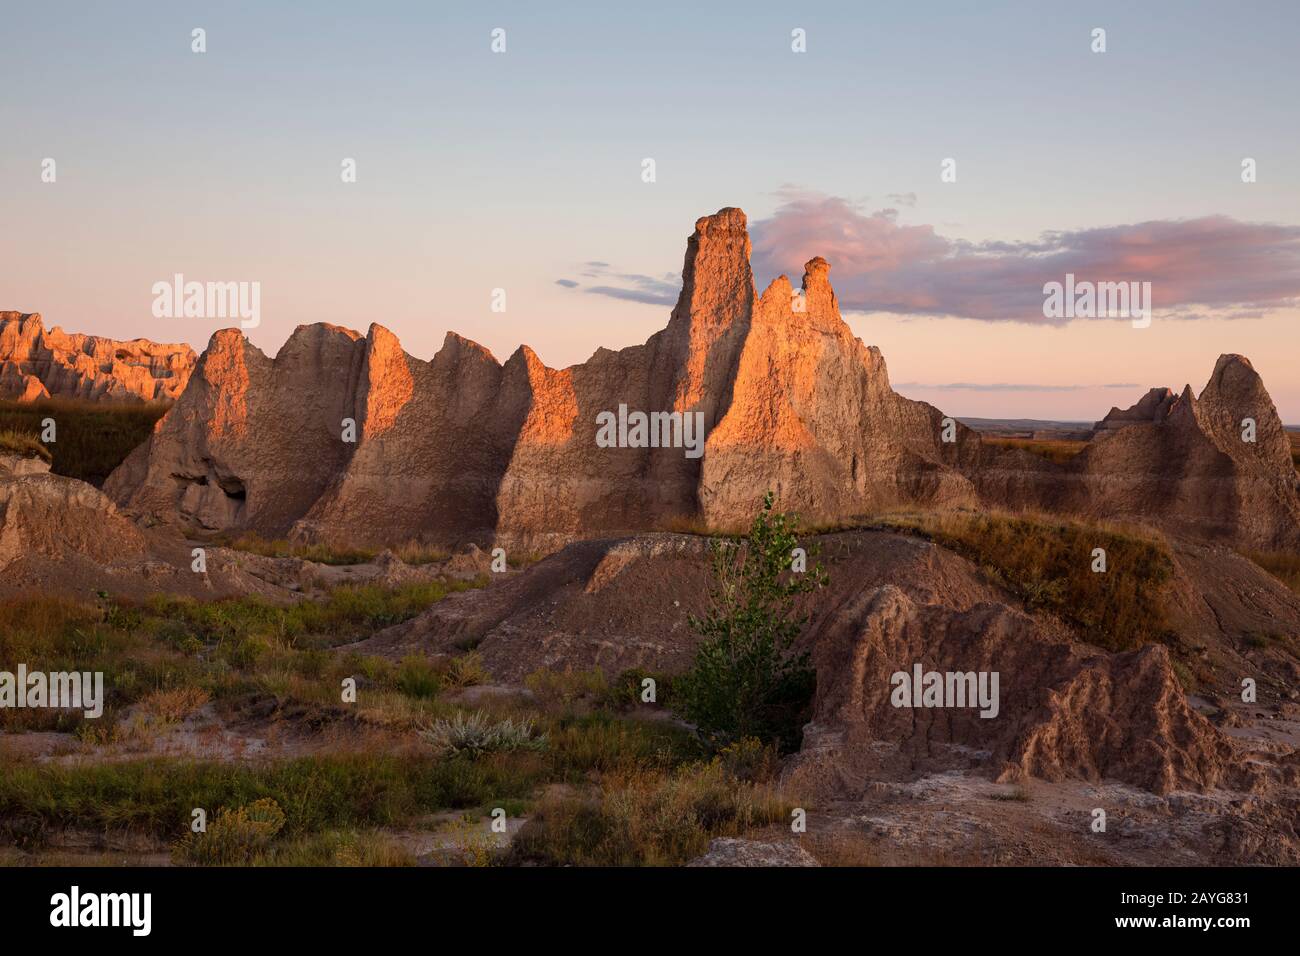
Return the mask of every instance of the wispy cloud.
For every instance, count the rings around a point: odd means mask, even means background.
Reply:
[[[754,270],[760,283],[782,272],[797,280],[807,259],[820,254],[832,264],[832,281],[844,309],[939,315],[994,321],[1043,322],[1043,284],[1073,273],[1078,280],[1151,282],[1153,307],[1158,314],[1187,318],[1209,315],[1232,318],[1255,316],[1300,302],[1300,227],[1240,221],[1223,215],[1184,220],[1161,220],[1091,229],[1048,232],[1033,242],[969,242],[940,236],[931,225],[902,225],[894,208],[865,213],[860,205],[833,196],[805,193],[788,196],[772,217],[752,224]]]
[[[582,287],[585,293],[605,296],[622,300],[658,305],[674,305],[678,299],[680,280],[673,274],[657,277],[642,274],[614,272],[609,264],[601,261],[591,261],[583,264],[583,277],[596,280],[598,284]],[[555,283],[570,288],[580,288],[582,283],[570,279],[558,279]]]

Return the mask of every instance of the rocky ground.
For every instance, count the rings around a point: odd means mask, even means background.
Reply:
[[[700,855],[699,865],[994,864],[1300,863],[1300,705],[1296,701],[1300,598],[1250,561],[1221,546],[1168,538],[1171,574],[1162,586],[1172,631],[1167,641],[1114,652],[1092,642],[1067,615],[1036,603],[989,568],[912,530],[884,523],[815,536],[806,542],[828,571],[830,585],[805,599],[810,620],[802,640],[817,670],[817,691],[802,750],[781,763],[774,785],[807,814],[806,833],[774,821],[719,840]],[[54,476],[29,459],[8,461],[0,483],[0,555],[7,559],[3,584],[11,600],[40,588],[89,597],[109,592],[138,601],[163,593],[210,600],[256,597],[276,607],[318,601],[347,584],[387,589],[445,580],[488,584],[448,596],[399,624],[366,628],[360,641],[339,633],[324,649],[333,660],[429,661],[442,668],[471,654],[484,672],[470,686],[441,695],[439,707],[547,715],[537,695],[567,681],[581,700],[587,674],[677,673],[689,666],[697,640],[688,619],[707,607],[708,539],[692,534],[657,533],[575,543],[529,567],[493,574],[489,555],[473,548],[437,562],[409,566],[391,552],[345,565],[252,554],[136,524],[94,488]],[[418,753],[408,713],[358,712],[317,692],[287,692],[278,688],[203,701],[176,720],[158,721],[139,703],[117,714],[118,736],[101,741],[52,730],[0,734],[0,759],[71,768],[153,760],[250,765],[375,753]],[[435,863],[498,855],[548,803],[539,795],[485,845],[489,817],[467,823],[458,812],[424,815],[417,826],[381,827],[368,836],[407,861]],[[940,670],[1000,671],[1001,713],[992,721],[968,713],[900,710],[889,704],[889,674],[918,662]],[[43,858],[155,860],[167,844],[70,828],[48,841]],[[658,720],[687,733],[666,707],[640,706],[636,727]],[[1256,680],[1258,699],[1241,701],[1241,678]],[[190,567],[195,546],[206,549],[206,574]],[[536,790],[573,785],[560,776]]]

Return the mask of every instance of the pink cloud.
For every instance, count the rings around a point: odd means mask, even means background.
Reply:
[[[754,270],[760,283],[783,272],[797,281],[805,261],[819,254],[832,263],[832,280],[844,309],[946,315],[992,321],[1048,322],[1043,316],[1043,283],[1063,281],[1066,272],[1092,282],[1150,281],[1155,313],[1191,317],[1205,313],[1245,316],[1296,304],[1300,296],[1300,227],[1244,222],[1225,216],[1147,222],[1090,229],[1045,233],[1038,241],[972,243],[939,236],[931,225],[901,225],[893,208],[866,214],[853,204],[836,197],[804,194],[792,197],[769,218],[752,224]]]

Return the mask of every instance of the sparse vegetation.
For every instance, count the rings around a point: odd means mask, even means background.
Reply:
[[[292,557],[327,565],[340,566],[361,564],[371,561],[381,553],[381,549],[367,548],[341,548],[319,543],[310,544],[291,542],[285,539],[268,539],[252,532],[235,535],[219,535],[213,540],[219,545],[233,549],[275,558]],[[408,565],[420,565],[436,563],[447,560],[450,556],[446,550],[423,545],[416,542],[409,542],[391,549],[394,555]]]
[[[179,722],[205,705],[209,699],[208,693],[203,688],[188,686],[153,691],[141,701],[142,708],[157,719],[166,722]]]
[[[750,829],[787,820],[792,804],[770,788],[738,780],[717,763],[692,763],[670,771],[642,771],[608,776],[595,797],[561,797],[545,800],[516,836],[508,858],[508,862],[558,866],[571,865],[581,866],[678,865],[705,851],[711,838],[743,834]]]
[[[448,686],[455,688],[463,688],[487,683],[489,677],[483,665],[481,655],[476,651],[471,651],[461,656],[452,658],[447,661],[444,678]]]
[[[0,430],[0,454],[11,454],[29,458],[39,458],[47,462],[52,462],[52,455],[43,443],[33,435],[11,428]]]
[[[599,667],[588,670],[575,670],[570,668],[560,671],[542,668],[526,676],[523,685],[544,703],[569,706],[579,701],[598,699],[608,693],[609,686],[603,671]]]
[[[1173,558],[1164,542],[1126,530],[1040,516],[964,511],[907,512],[881,516],[871,526],[918,534],[969,558],[992,580],[1020,597],[1031,609],[1050,611],[1078,628],[1086,640],[1113,650],[1126,650],[1151,641],[1170,642],[1173,638],[1162,595],[1173,573]],[[1105,550],[1106,573],[1093,572],[1093,550]]]
[[[0,761],[0,819],[11,817],[37,818],[51,828],[71,827],[103,832],[126,831],[170,840],[189,830],[192,808],[242,807],[265,798],[273,799],[285,814],[284,835],[297,836],[340,829],[402,825],[435,808],[466,809],[481,807],[507,797],[527,798],[544,777],[545,763],[496,755],[478,760],[460,758],[442,760],[414,755],[340,753],[258,764],[154,758],[99,763],[43,764],[14,760]]]
[[[221,809],[213,821],[202,832],[190,832],[173,847],[173,857],[177,862],[194,864],[222,866],[248,864],[253,857],[266,849],[285,824],[285,815],[274,799],[264,798],[233,810]]]
[[[796,653],[793,646],[808,618],[795,613],[795,598],[826,584],[825,574],[817,564],[801,572],[792,569],[798,544],[796,516],[773,511],[773,495],[768,492],[746,538],[716,538],[711,541],[713,578],[709,610],[703,618],[690,617],[691,626],[702,638],[692,670],[674,683],[674,698],[682,713],[713,746],[722,746],[748,736],[774,742],[787,749],[796,748],[816,679],[805,653]]]
[[[431,699],[445,682],[433,664],[397,666],[388,661],[354,655],[326,655],[325,649],[344,640],[354,640],[411,617],[451,592],[469,585],[433,582],[386,589],[373,585],[339,587],[320,600],[281,606],[256,597],[210,602],[158,597],[139,604],[105,599],[95,603],[48,597],[0,600],[0,660],[25,662],[29,668],[51,671],[86,670],[105,672],[106,713],[84,732],[101,741],[114,740],[113,726],[126,706],[146,701],[146,711],[165,719],[166,713],[196,708],[204,698],[221,699],[267,690],[282,696],[297,692],[319,703],[337,701],[338,680],[360,674],[380,687],[416,700]],[[0,711],[0,729],[77,731],[84,721],[80,712],[7,707]]]
[[[318,602],[282,606],[254,599],[205,603],[171,599],[82,602],[43,597],[0,602],[0,655],[43,669],[98,669],[106,673],[107,707],[101,720],[68,719],[44,729],[73,730],[63,751],[89,758],[106,749],[111,759],[44,760],[0,756],[0,844],[19,854],[54,860],[66,830],[149,839],[187,865],[410,865],[416,860],[394,835],[423,828],[431,813],[462,812],[462,822],[439,836],[433,858],[454,865],[500,863],[503,852],[482,821],[496,806],[513,817],[535,814],[539,801],[555,809],[536,845],[536,862],[597,859],[648,863],[675,862],[707,846],[709,835],[741,833],[787,812],[767,784],[777,766],[775,749],[746,739],[710,758],[690,730],[673,721],[638,718],[642,673],[630,670],[611,683],[599,671],[533,674],[540,698],[490,697],[475,711],[442,701],[443,689],[482,677],[477,653],[449,659],[412,656],[399,661],[328,649],[341,638],[363,635],[445,593],[442,586],[428,590],[341,589]],[[161,741],[202,708],[201,720],[264,714],[268,732],[342,733],[341,746],[301,757],[275,751],[253,761],[162,755]],[[598,815],[610,834],[636,819],[630,837],[591,842],[565,825],[570,801],[601,804]],[[353,675],[362,689],[356,705],[339,706],[339,680]],[[190,832],[193,808],[208,810],[207,831]],[[686,811],[684,820],[642,819],[644,813],[671,814]],[[347,733],[382,734],[348,743]],[[42,712],[10,709],[5,717]],[[672,682],[656,676],[661,693]]]
[[[154,426],[170,407],[168,403],[107,403],[65,399],[51,399],[32,403],[0,402],[0,431],[8,431],[28,437],[50,453],[51,471],[99,486],[133,449],[147,439]],[[58,439],[47,448],[38,441],[45,418],[55,419]]]
[[[508,753],[520,750],[543,750],[547,744],[547,734],[535,734],[533,720],[516,720],[508,717],[494,722],[483,710],[467,714],[459,712],[449,719],[439,719],[419,732],[420,738],[438,754],[466,754],[476,757],[493,753]]]
[[[1067,463],[1089,445],[1087,441],[1058,439],[1046,440],[988,436],[982,436],[982,442],[987,445],[1006,448],[1017,448],[1059,464]]]
[[[1300,594],[1300,554],[1289,552],[1250,552],[1246,556],[1263,569],[1277,578],[1298,594]]]
[[[1003,802],[1028,802],[1032,799],[1029,792],[1024,786],[1017,786],[1010,790],[1006,791],[999,791],[990,795],[992,800]]]

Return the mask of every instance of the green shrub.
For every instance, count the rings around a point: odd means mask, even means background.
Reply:
[[[451,659],[447,662],[444,675],[444,679],[449,686],[459,688],[480,685],[488,682],[490,678],[483,665],[481,655],[475,650],[461,656]]]
[[[232,811],[221,809],[203,833],[191,832],[173,846],[173,858],[176,862],[208,866],[246,865],[257,854],[265,850],[286,824],[285,814],[274,799],[264,798]]]
[[[709,610],[703,618],[690,617],[691,626],[702,638],[692,670],[674,683],[674,698],[682,715],[716,748],[748,736],[775,743],[785,749],[796,749],[816,680],[806,652],[796,653],[793,648],[808,618],[795,612],[796,596],[826,585],[826,576],[818,565],[797,574],[792,569],[797,541],[795,516],[773,511],[773,496],[769,491],[745,541],[736,537],[715,538],[710,541],[713,575]]]
[[[640,668],[633,668],[621,672],[608,687],[602,698],[603,706],[615,711],[625,711],[646,704],[650,704],[671,709],[674,677],[668,674],[648,671]],[[642,699],[645,690],[644,682],[647,678],[654,681],[655,701],[647,702]]]
[[[417,699],[434,699],[441,690],[443,685],[441,676],[429,660],[421,655],[410,655],[403,659],[398,666],[394,683],[398,690],[407,696]]]

